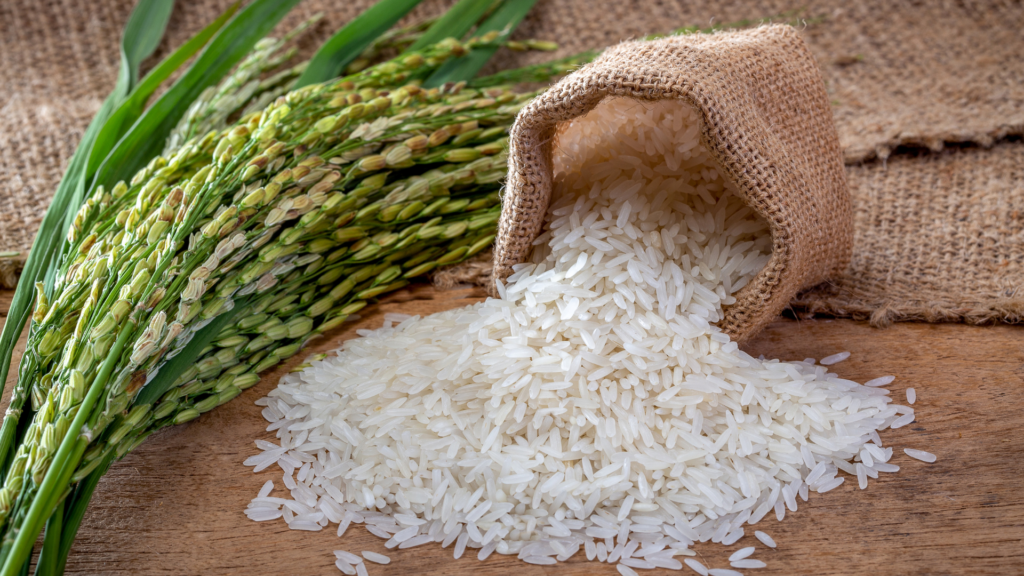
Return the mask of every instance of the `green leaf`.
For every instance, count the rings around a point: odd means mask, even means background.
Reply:
[[[101,477],[106,473],[114,459],[114,454],[110,453],[98,467],[75,487],[69,498],[64,517],[64,524],[62,529],[56,567],[56,574],[63,574],[68,557],[76,535],[89,503]]]
[[[122,43],[122,65],[115,87],[87,128],[54,195],[53,199],[41,223],[11,304],[0,340],[0,393],[2,393],[10,368],[14,347],[31,312],[35,282],[45,280],[51,288],[56,268],[56,256],[63,242],[68,224],[81,203],[86,183],[85,172],[90,152],[103,125],[134,87],[133,78],[138,76],[138,64],[152,52],[159,40],[169,14],[169,0],[141,0],[127,22]],[[0,462],[5,462],[14,438],[17,418],[7,417],[0,433]],[[13,402],[10,409],[20,410],[21,405]],[[144,38],[139,37],[144,30],[149,35]]]
[[[121,72],[126,74],[127,83],[125,93],[137,84],[140,66],[142,61],[154,52],[163,36],[174,4],[174,0],[150,0],[140,2],[130,16],[123,35],[121,49]]]
[[[88,160],[81,177],[82,183],[77,186],[68,204],[71,208],[65,211],[64,223],[59,235],[62,239],[72,223],[78,207],[84,202],[86,193],[97,169],[123,135],[142,113],[146,103],[154,90],[209,41],[210,37],[237,11],[239,5],[237,1],[212,23],[194,36],[149,72],[140,84],[133,87],[126,100],[111,111],[107,107],[101,116],[108,118],[95,136]],[[44,281],[48,295],[53,285],[57,269],[55,264],[47,271]],[[148,54],[139,49],[123,49],[121,54],[133,54],[132,59],[140,63]],[[152,18],[142,18],[135,20],[153,27]],[[137,75],[138,69],[137,64],[129,70]],[[140,40],[151,44],[152,40]],[[133,20],[129,19],[129,29]],[[63,245],[65,251],[69,246]],[[54,261],[59,264],[59,259]]]
[[[46,525],[43,545],[37,561],[35,576],[56,576],[56,569],[59,562],[59,547],[61,539],[61,534],[64,521],[63,515],[64,509],[64,505],[58,505],[48,520]]]
[[[493,4],[493,0],[460,0],[440,18],[415,42],[406,51],[417,51],[448,38],[462,39],[487,12]]]
[[[516,69],[503,70],[491,75],[467,80],[470,87],[479,88],[528,82],[549,82],[554,77],[566,74],[576,68],[593,60],[601,54],[601,50],[588,50],[564,58],[527,66]],[[806,20],[799,19],[801,10],[782,12],[775,16],[758,20],[745,20],[723,23],[717,23],[709,27],[689,26],[676,29],[667,33],[649,34],[641,40],[652,40],[672,35],[708,34],[719,30],[740,28],[780,19],[792,25],[820,23],[822,17]]]
[[[424,84],[427,88],[440,86],[448,82],[468,81],[474,77],[493,55],[499,46],[493,46],[474,49],[469,55],[446,62],[427,79]],[[478,27],[474,34],[478,36],[494,31],[502,32],[496,42],[501,42],[507,39],[533,6],[537,0],[507,0]]]
[[[98,170],[94,184],[112,185],[120,180],[127,180],[141,167],[160,152],[167,136],[188,108],[204,89],[218,81],[297,4],[299,0],[256,0],[236,15],[231,20],[206,47],[186,73],[142,115],[120,141]]]
[[[153,404],[166,392],[182,373],[194,364],[202,350],[213,341],[216,336],[226,327],[230,324],[238,312],[248,306],[248,301],[237,302],[233,309],[218,316],[211,322],[195,334],[184,349],[162,366],[156,376],[145,385],[135,398],[133,405]]]
[[[105,112],[104,117],[110,116],[136,87],[142,62],[154,52],[163,35],[174,4],[174,0],[143,0],[138,3],[126,23],[120,47],[121,59],[119,73],[114,90],[111,95],[113,99]],[[109,151],[110,145],[100,145],[99,150],[94,142],[85,170],[81,176],[82,184],[76,187],[69,204],[73,208],[66,212],[62,234],[66,231],[73,221],[76,209],[84,202],[85,194],[95,169],[92,159],[99,151],[99,159],[103,159]],[[57,267],[51,267],[46,276],[46,285],[51,288]]]
[[[128,97],[112,114],[99,133],[90,155],[87,171],[87,177],[91,177],[130,126],[142,115],[147,101],[157,88],[210,40],[238,10],[240,4],[236,2],[215,20],[181,46],[149,72]]]
[[[17,291],[0,342],[0,390],[9,372],[13,347],[30,312],[34,282],[44,278],[51,288],[57,261],[55,257],[62,245],[66,229],[84,197],[89,159],[96,140],[108,119],[115,113],[135,87],[135,80],[138,76],[138,63],[148,56],[159,42],[171,4],[168,0],[141,0],[129,21],[122,50],[123,63],[117,85],[89,126],[44,218]],[[207,51],[203,54],[214,54],[206,62],[215,72],[193,66],[189,71],[213,83],[237,61],[232,55],[240,48],[243,54],[287,11],[258,0],[250,9],[249,20],[233,19],[239,28],[233,36],[217,35],[222,41],[214,52]],[[172,61],[154,71],[144,89],[151,94],[158,84],[206,41],[190,43],[185,50],[176,52]],[[31,546],[27,533],[16,540],[9,556],[4,560],[3,574],[28,568],[24,558]],[[0,436],[0,461],[6,460],[12,446],[17,429],[18,417],[6,418]],[[34,501],[25,530],[36,532],[41,528],[38,506]],[[23,390],[20,398],[13,398],[11,408],[17,411],[22,408],[26,395]],[[63,441],[57,456],[66,457],[71,444]],[[49,486],[57,479],[48,474],[44,482]],[[193,96],[185,102],[186,107],[193,100]]]
[[[295,88],[327,81],[340,75],[344,68],[356,58],[381,35],[418,4],[422,0],[380,0],[340,30],[324,43],[309,62],[307,67],[296,83]]]

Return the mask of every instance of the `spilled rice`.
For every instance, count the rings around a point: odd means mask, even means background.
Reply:
[[[345,343],[339,353],[287,377],[259,404],[279,442],[256,441],[262,452],[245,461],[258,472],[275,465],[282,469],[286,497],[272,497],[268,483],[245,512],[256,521],[283,519],[292,529],[317,531],[336,524],[339,536],[355,521],[399,549],[437,542],[460,557],[470,549],[481,561],[493,553],[514,555],[531,564],[554,564],[581,552],[589,559],[618,564],[621,575],[639,569],[688,567],[701,574],[727,574],[764,565],[749,547],[732,554],[730,568],[709,568],[691,557],[694,541],[733,544],[770,512],[780,520],[812,492],[827,493],[855,475],[862,489],[880,473],[898,471],[877,431],[913,420],[913,409],[890,403],[887,376],[862,385],[840,378],[812,361],[784,362],[750,357],[716,327],[723,310],[768,261],[772,243],[766,226],[745,206],[699,140],[699,121],[692,109],[677,103],[641,103],[620,99],[607,101],[558,135],[555,198],[531,263],[519,265],[497,299],[425,317],[388,316],[384,327]],[[366,572],[365,561],[387,563],[387,556],[336,552],[339,570],[348,574]],[[775,547],[770,535],[756,533],[762,544]],[[846,360],[845,352],[828,358],[829,363]]]

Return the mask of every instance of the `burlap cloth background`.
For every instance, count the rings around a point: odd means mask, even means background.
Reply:
[[[1012,136],[1024,134],[1024,6],[1021,2],[886,2],[710,0],[540,0],[516,35],[557,40],[562,47],[558,56],[684,25],[765,17],[804,6],[807,17],[823,15],[825,19],[801,31],[824,74],[845,159],[855,213],[854,259],[843,277],[800,296],[793,305],[813,311],[872,318],[879,323],[900,319],[955,320],[1019,320],[1024,306],[1024,145]],[[0,1],[0,250],[27,250],[50,197],[85,126],[113,85],[118,65],[118,41],[133,0]],[[226,0],[178,0],[163,49],[176,46],[230,3]],[[372,0],[306,0],[284,26],[321,11],[326,15],[319,39],[369,5]],[[503,53],[495,66],[528,63],[553,55]],[[411,18],[437,15],[452,1],[426,0]],[[472,268],[443,279],[449,282],[474,276]],[[978,146],[941,151],[947,143],[970,143]],[[924,147],[932,152],[896,150],[900,146]]]

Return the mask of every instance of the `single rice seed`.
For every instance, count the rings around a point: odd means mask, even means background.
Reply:
[[[707,568],[700,562],[694,559],[684,559],[683,562],[695,572],[701,576],[709,576],[709,572]]]
[[[624,564],[620,563],[617,566],[617,571],[623,576],[638,576],[637,572],[632,568]]]
[[[847,351],[846,351],[828,356],[820,360],[819,364],[827,366],[833,365],[843,361],[850,357],[851,353]]]
[[[772,537],[766,533],[762,531],[755,531],[755,537],[762,543],[770,548],[776,548],[776,543]]]
[[[751,546],[740,549],[735,552],[729,557],[729,561],[732,562],[746,558],[752,555],[755,551],[755,547]]]
[[[864,385],[870,387],[876,387],[885,386],[891,383],[895,380],[895,376],[889,375],[873,379],[865,383]]]
[[[910,449],[908,448],[903,451],[909,456],[915,459],[928,463],[932,463],[936,461],[936,456],[933,454],[925,451],[914,449]]]
[[[388,556],[370,551],[364,551],[360,554],[367,560],[379,564],[389,564],[391,560]]]

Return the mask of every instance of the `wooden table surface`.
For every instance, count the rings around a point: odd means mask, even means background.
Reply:
[[[975,327],[960,325],[899,324],[878,330],[862,322],[829,319],[779,320],[746,347],[750,353],[784,359],[818,358],[848,349],[852,358],[833,367],[841,376],[861,381],[892,373],[898,377],[889,389],[902,402],[906,387],[917,388],[916,423],[880,436],[896,450],[892,462],[902,467],[897,474],[883,474],[862,492],[853,478],[828,494],[813,496],[779,523],[772,514],[755,527],[773,535],[779,548],[767,550],[754,539],[753,531],[731,547],[699,543],[695,549],[707,566],[725,568],[729,554],[743,546],[758,545],[755,555],[769,566],[746,574],[785,575],[1024,574],[1024,328],[1012,326]],[[71,554],[67,574],[286,574],[290,575],[335,574],[333,550],[374,551],[390,555],[390,565],[368,564],[371,575],[425,574],[614,575],[614,566],[587,562],[582,552],[566,564],[541,568],[495,554],[481,564],[472,553],[457,562],[435,543],[408,550],[385,550],[384,542],[355,525],[339,540],[334,526],[317,533],[290,531],[281,520],[255,524],[242,511],[268,478],[283,490],[277,467],[255,474],[241,462],[256,452],[254,438],[274,439],[254,402],[272,389],[281,375],[305,355],[301,354],[230,403],[190,423],[160,432],[116,465],[101,482]],[[483,294],[473,288],[439,293],[425,286],[402,292],[365,311],[363,319],[310,346],[314,351],[330,351],[360,328],[380,326],[384,312],[426,314],[472,303]],[[937,454],[937,463],[925,464],[903,455],[904,447],[924,449]],[[0,317],[9,304],[11,292],[0,292]],[[672,571],[658,570],[640,574],[667,574]]]

